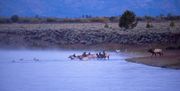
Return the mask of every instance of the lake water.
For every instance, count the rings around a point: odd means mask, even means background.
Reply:
[[[79,51],[31,51],[23,50],[19,51],[11,50],[13,51],[2,50],[0,53],[0,91],[180,91],[180,70],[164,69],[165,68],[152,67],[139,64],[132,63],[124,61],[124,59],[135,55],[119,54],[110,52],[111,57],[110,60],[97,60],[81,61],[75,60],[77,61],[72,61],[67,58],[70,54],[77,53],[75,54],[80,54],[83,52]],[[33,60],[35,58],[41,60],[37,62]]]

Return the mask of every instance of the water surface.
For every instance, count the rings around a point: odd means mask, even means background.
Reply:
[[[99,60],[81,61],[75,60],[77,61],[72,61],[67,58],[70,54],[76,53],[81,55],[82,51],[34,51],[26,51],[28,50],[14,51],[16,50],[10,51],[4,50],[0,52],[0,91],[180,91],[180,70],[164,69],[165,68],[152,67],[139,64],[132,63],[124,61],[125,58],[130,57],[135,55],[118,54],[110,52],[111,56],[110,60]],[[32,59],[36,58],[41,60],[37,62]]]

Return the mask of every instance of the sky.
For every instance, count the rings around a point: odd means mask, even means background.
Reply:
[[[152,16],[156,16],[161,14],[166,15],[169,13],[176,15],[180,15],[180,0],[0,0],[0,16],[10,16],[14,15],[25,16],[34,16],[39,15],[37,16],[52,17],[79,17],[83,15],[102,16],[116,16],[120,15],[126,10],[130,10],[134,11],[136,15],[141,16],[147,15]]]

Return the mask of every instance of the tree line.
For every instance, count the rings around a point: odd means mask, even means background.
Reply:
[[[82,17],[78,18],[62,18],[46,17],[42,17],[38,16],[32,17],[22,17],[17,15],[13,15],[10,17],[0,17],[0,23],[77,23],[75,22],[80,23],[84,23],[99,22],[103,23],[114,22],[119,22],[119,20],[122,16],[123,17],[125,18],[122,13],[122,15],[121,16],[117,16],[105,17],[94,17],[90,15],[82,15]],[[167,16],[161,14],[158,16],[136,16],[135,15],[133,11],[130,11],[131,15],[132,14],[132,12],[135,17],[133,18],[136,19],[138,21],[162,21],[171,20],[172,21],[176,20],[180,20],[180,16],[176,16],[171,14],[170,13],[166,15]],[[126,13],[127,15],[127,11],[130,12],[128,11],[130,10],[128,10],[123,13]]]

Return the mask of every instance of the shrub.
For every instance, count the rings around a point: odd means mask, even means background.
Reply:
[[[29,23],[31,21],[28,19],[23,19],[22,22],[25,23]]]
[[[97,18],[92,18],[91,17],[90,22],[101,22],[102,23],[109,22],[109,19],[107,18],[101,17],[103,18],[99,17],[95,17]]]
[[[174,27],[175,26],[175,22],[173,21],[170,22],[170,27]]]
[[[105,22],[104,28],[109,28],[109,25],[106,23]]]
[[[127,29],[129,28],[133,28],[136,26],[132,26],[136,24],[137,26],[136,15],[135,16],[134,12],[128,10],[126,11],[125,11],[122,15],[119,20],[119,27],[121,27],[122,29],[122,27]]]
[[[149,23],[151,22],[147,22],[146,27],[147,28],[152,28],[153,26],[153,25]]]
[[[47,20],[45,21],[50,22],[57,22],[56,19],[52,18],[47,18]]]
[[[145,20],[150,21],[154,20],[152,16],[144,16]]]
[[[30,22],[33,23],[37,23],[41,22],[41,20],[37,18],[29,18]]]
[[[11,20],[7,18],[0,18],[0,23],[11,23]]]
[[[83,18],[77,18],[79,19],[74,19],[74,22],[83,23],[89,22],[89,19],[85,18],[81,19]]]
[[[118,22],[119,18],[114,16],[110,17],[109,16],[109,20],[112,22]]]
[[[18,22],[19,20],[19,16],[18,15],[15,15],[11,16],[11,21],[14,22]]]
[[[148,22],[146,25],[146,28],[150,28],[151,26]]]

